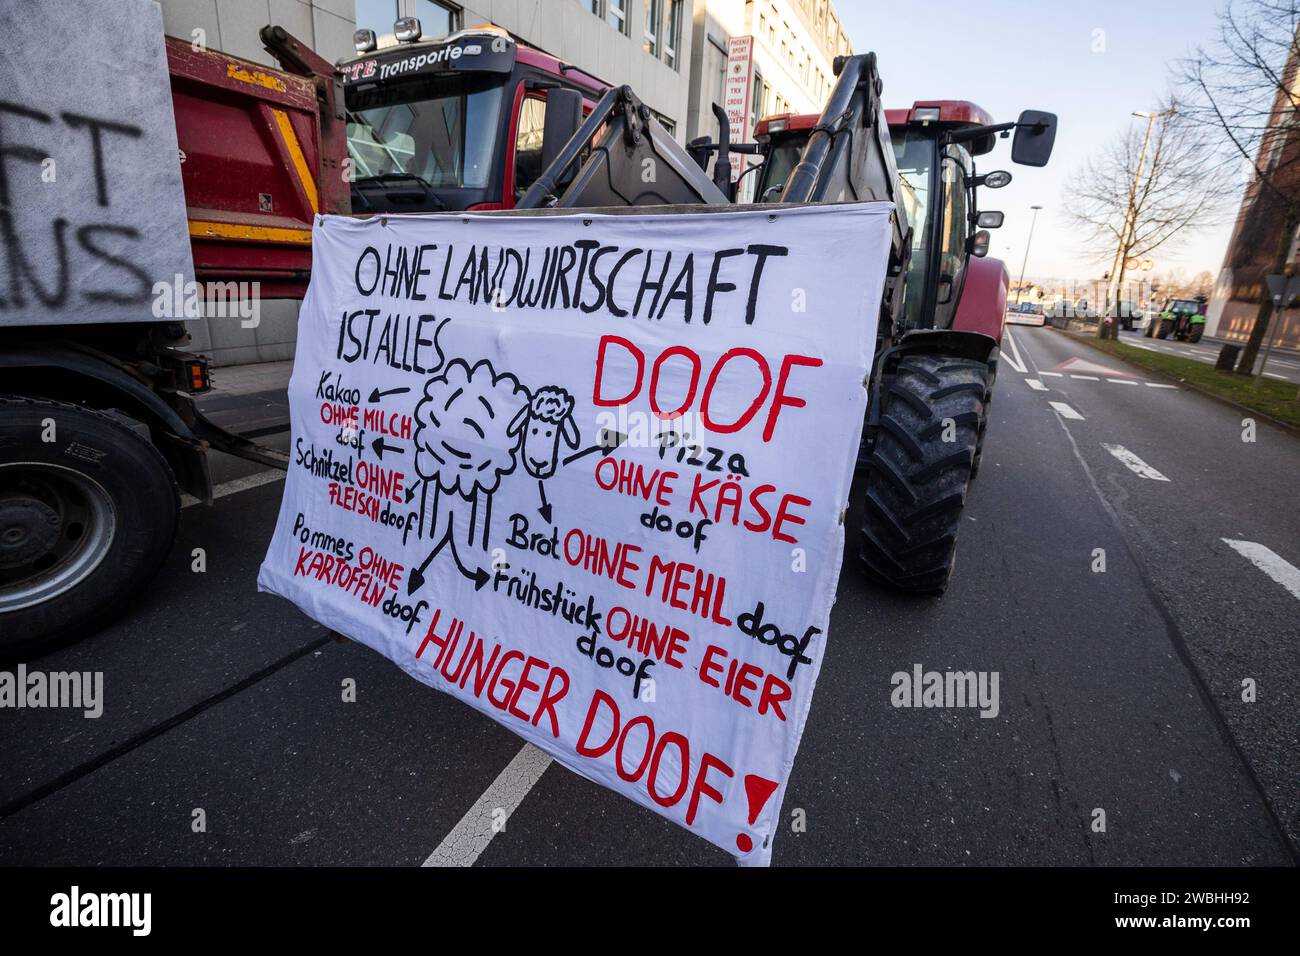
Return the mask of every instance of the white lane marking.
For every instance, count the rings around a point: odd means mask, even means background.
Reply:
[[[1097,381],[1101,380],[1096,376],[1085,375],[1077,374],[1071,374],[1070,377],[1077,380]]]
[[[1126,379],[1108,378],[1106,381],[1117,384],[1134,385],[1139,385],[1140,383],[1134,380]]]
[[[213,495],[214,499],[220,498],[284,479],[286,472],[276,469],[268,470],[218,484],[213,488]],[[200,500],[187,494],[182,496],[182,507],[188,507],[201,503]]]
[[[1152,480],[1169,482],[1168,478],[1121,445],[1116,444],[1102,443],[1103,447],[1130,470],[1141,477]]]
[[[1135,347],[1149,351],[1157,352],[1161,350],[1155,348],[1151,346],[1134,343],[1126,343]]]
[[[1063,377],[1063,373],[1051,371],[1041,371],[1039,376],[1050,377]]]
[[[423,863],[425,867],[450,866],[471,867],[494,837],[497,829],[495,814],[501,810],[508,820],[554,760],[531,743],[522,748]]]
[[[1015,341],[1009,330],[1004,330],[1004,339],[1011,347],[1014,359],[1006,351],[999,349],[1000,353],[1017,372],[1025,374],[1027,370]]]
[[[1052,401],[1048,403],[1062,418],[1074,420],[1085,420],[1083,416],[1066,403]]]
[[[1289,380],[1286,376],[1275,373],[1269,372],[1264,373],[1265,376],[1286,381]]]
[[[1146,387],[1169,389],[1177,389],[1179,386],[1163,383],[1145,382]]]
[[[1049,389],[1039,380],[1031,378],[1026,378],[1025,381],[1028,386],[1033,390],[1040,391],[1045,391]]]
[[[1270,358],[1270,362],[1279,366],[1295,369],[1300,369],[1300,365],[1288,362]]]
[[[1300,570],[1265,546],[1254,542],[1222,538],[1223,541],[1251,562],[1273,580],[1287,589],[1295,598],[1300,599]]]

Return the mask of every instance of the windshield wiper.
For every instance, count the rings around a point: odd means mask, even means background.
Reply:
[[[443,199],[434,192],[434,188],[430,182],[417,174],[401,172],[386,172],[357,178],[353,184],[372,183],[385,187],[389,184],[404,183],[414,183],[421,189],[422,194],[417,194],[410,192],[403,194],[398,194],[393,198],[408,198],[432,200],[440,211],[447,208]]]

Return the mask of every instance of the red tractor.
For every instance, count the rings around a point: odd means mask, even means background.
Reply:
[[[977,188],[1005,186],[1012,178],[1005,170],[977,174],[973,157],[991,152],[998,136],[1015,132],[1011,161],[1036,167],[1046,164],[1054,142],[1056,119],[1051,113],[1024,111],[1016,122],[996,125],[985,111],[969,101],[919,101],[910,108],[884,111],[899,181],[897,200],[910,227],[910,256],[904,266],[903,300],[888,322],[882,321],[873,378],[874,392],[864,432],[861,556],[868,573],[905,592],[940,593],[946,587],[954,562],[956,539],[968,485],[978,472],[1000,351],[1009,277],[1002,261],[988,258],[989,229],[1002,225],[1002,212],[978,210]],[[755,131],[766,157],[756,173],[755,201],[788,201],[816,138],[837,136],[830,108],[820,116],[786,114],[763,119]]]

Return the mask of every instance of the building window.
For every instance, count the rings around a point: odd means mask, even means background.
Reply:
[[[682,27],[682,0],[668,0],[668,4],[663,56],[665,63],[674,69],[679,69],[679,49]]]
[[[606,0],[606,19],[608,23],[621,33],[626,35],[628,31],[627,5],[630,0]]]
[[[643,47],[645,51],[652,56],[658,56],[659,52],[662,14],[662,0],[644,0],[646,12]]]
[[[393,33],[395,21],[400,17],[397,0],[356,0],[356,25],[358,29],[369,29],[374,31],[377,36]]]
[[[755,72],[753,79],[753,89],[751,102],[749,127],[751,134],[762,115],[765,91],[765,85],[761,75]]]
[[[460,11],[448,4],[431,0],[415,0],[413,15],[420,20],[423,35],[433,37],[447,36],[461,28]]]
[[[402,17],[413,16],[420,20],[422,35],[428,37],[443,37],[460,29],[460,9],[450,4],[431,0],[356,0],[356,24],[358,29],[372,29],[378,36],[393,35],[395,21]]]
[[[582,0],[589,11],[594,15],[601,17],[602,15],[602,0]]]
[[[644,0],[646,14],[643,35],[643,49],[650,55],[661,59],[672,68],[678,69],[681,32],[681,0]]]

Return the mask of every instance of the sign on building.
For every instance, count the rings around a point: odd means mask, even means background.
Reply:
[[[727,114],[730,128],[729,142],[734,143],[750,142],[753,130],[750,125],[750,104],[754,74],[753,54],[754,36],[729,37],[724,108]],[[746,166],[746,156],[732,156],[732,181],[736,182]]]

